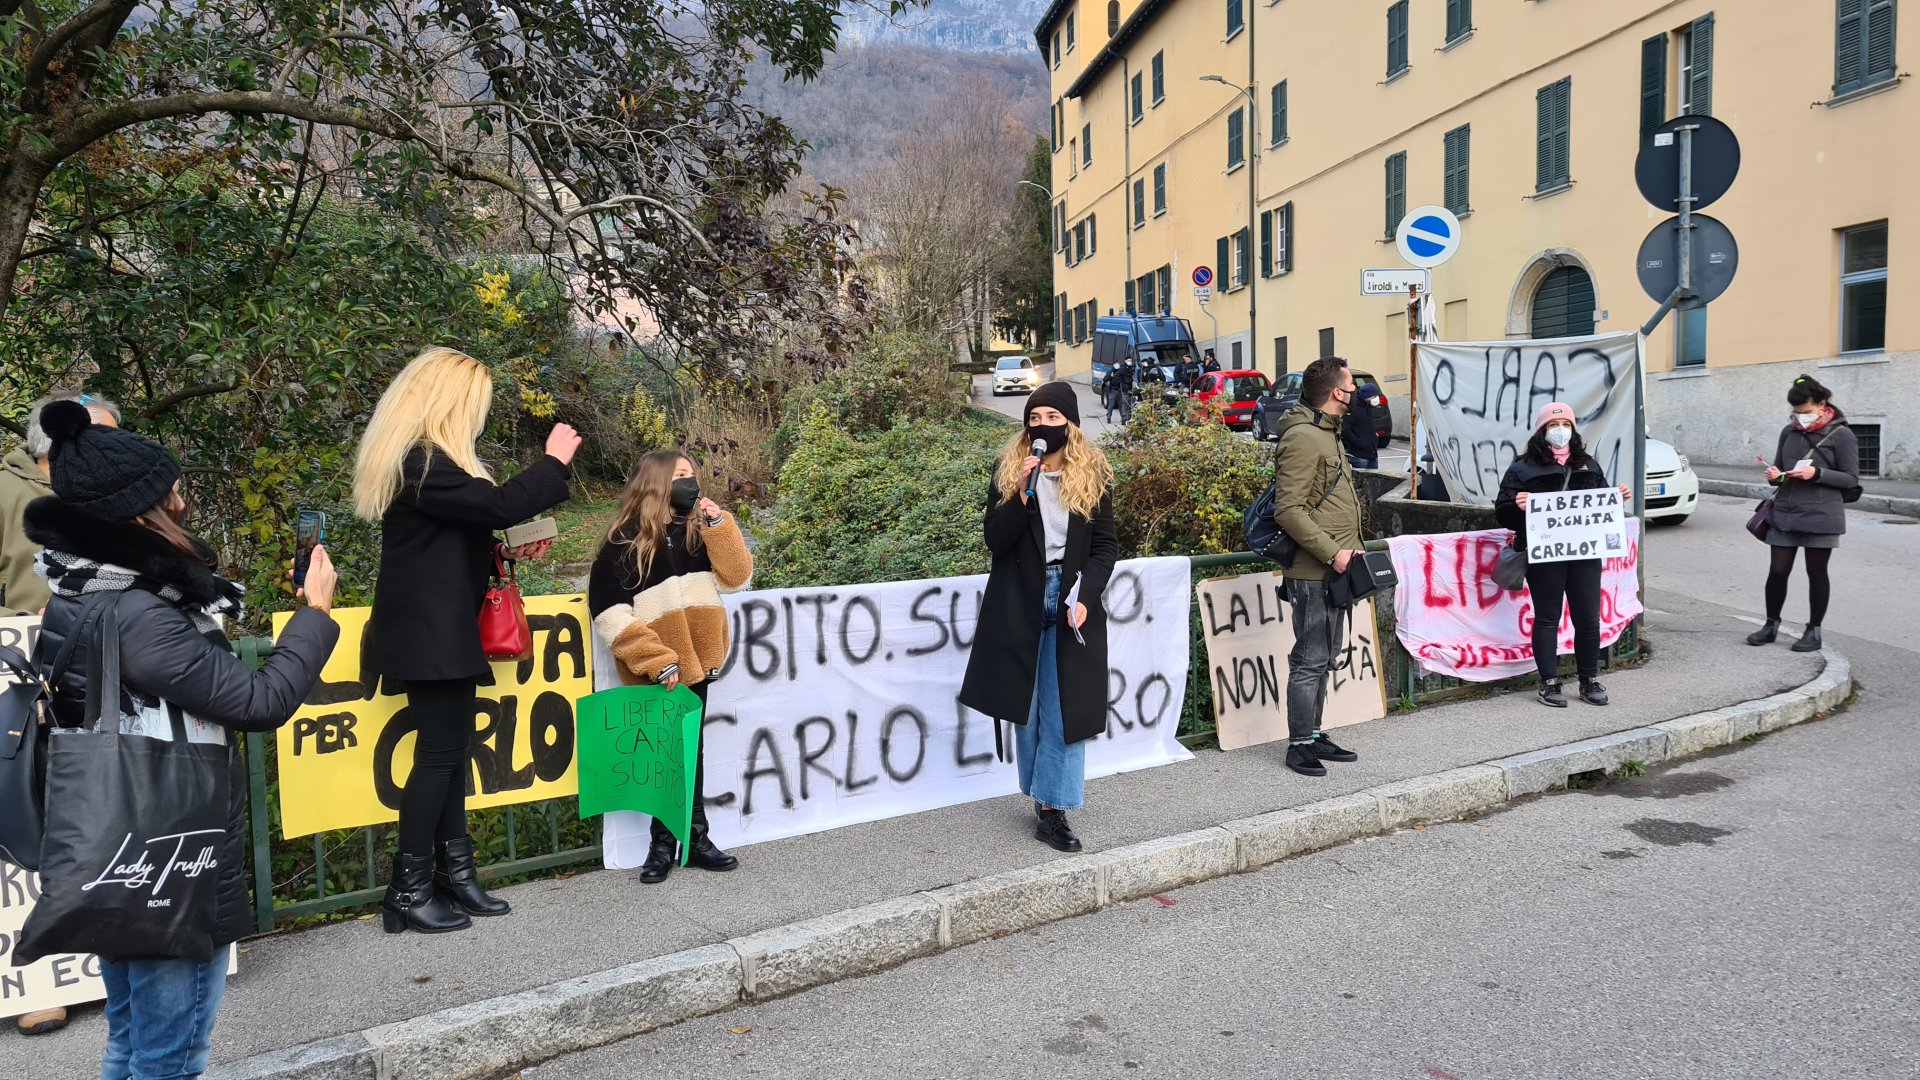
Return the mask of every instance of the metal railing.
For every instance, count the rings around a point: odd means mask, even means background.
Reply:
[[[393,841],[391,826],[370,826],[275,844],[272,835],[277,826],[275,758],[271,735],[250,732],[245,738],[254,924],[258,933],[272,930],[279,921],[353,910],[378,903],[383,893],[383,869]],[[597,861],[602,856],[599,843],[565,846],[563,820],[577,820],[577,801],[569,797],[468,813],[481,853],[497,849],[504,858],[481,865],[480,876],[489,881],[522,877]],[[1419,666],[1400,645],[1396,632],[1391,592],[1383,592],[1376,603],[1375,642],[1382,680],[1400,694],[1391,707],[1402,709],[1525,685],[1532,677],[1477,683],[1419,671]],[[1190,747],[1213,745],[1212,690],[1198,610],[1194,604],[1191,620],[1191,660],[1179,741]],[[1250,552],[1192,557],[1190,581],[1272,568],[1270,560]],[[1602,657],[1608,668],[1640,656],[1638,618]],[[233,647],[242,660],[257,667],[273,650],[270,638],[237,638]],[[287,879],[275,881],[277,864],[289,864]],[[1367,541],[1367,550],[1385,550],[1385,541]],[[530,817],[535,821],[531,838],[521,826]],[[345,868],[338,866],[345,850],[354,853]],[[528,845],[542,850],[523,855]]]

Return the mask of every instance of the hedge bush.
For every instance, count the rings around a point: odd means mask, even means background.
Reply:
[[[1272,453],[1262,444],[1236,435],[1221,422],[1217,407],[1164,404],[1144,401],[1129,424],[1109,437],[1105,445],[1115,472],[1114,508],[1123,557],[1154,555],[1198,555],[1245,551],[1242,514],[1272,478]]]

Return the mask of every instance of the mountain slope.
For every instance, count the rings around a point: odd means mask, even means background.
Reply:
[[[842,41],[846,45],[901,44],[932,46],[969,52],[988,52],[1014,56],[1037,55],[1032,30],[1047,7],[1048,0],[934,0],[929,7],[889,20],[884,13],[861,7],[846,13]]]

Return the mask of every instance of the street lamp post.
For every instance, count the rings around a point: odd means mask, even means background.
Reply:
[[[1253,87],[1240,85],[1216,74],[1200,76],[1200,81],[1221,83],[1240,92],[1247,99],[1248,181],[1247,225],[1247,246],[1248,278],[1245,283],[1249,289],[1249,353],[1253,350],[1257,341],[1257,289],[1254,285],[1254,243],[1257,191],[1256,178],[1257,166],[1260,159],[1257,120],[1257,98]],[[1223,267],[1218,269],[1231,285],[1231,268]]]

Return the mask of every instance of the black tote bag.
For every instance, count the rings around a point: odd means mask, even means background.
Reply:
[[[226,852],[230,751],[227,745],[189,743],[182,710],[167,704],[172,741],[120,733],[120,644],[115,610],[109,605],[100,621],[83,729],[55,732],[47,742],[47,818],[41,854],[42,897],[25,922],[12,960],[19,966],[56,953],[95,953],[109,958],[166,957],[208,961],[216,955],[220,861]]]

